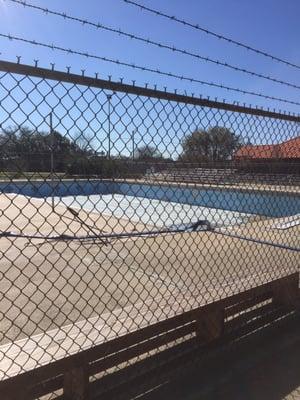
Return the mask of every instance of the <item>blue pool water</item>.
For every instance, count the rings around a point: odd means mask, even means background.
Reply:
[[[110,195],[114,194],[169,202],[231,211],[242,213],[253,214],[270,217],[281,217],[299,214],[300,210],[300,195],[270,192],[248,191],[228,189],[193,188],[177,186],[168,186],[120,182],[106,181],[65,181],[56,183],[52,186],[50,182],[40,181],[33,182],[21,181],[8,183],[4,182],[0,183],[0,192],[21,194],[32,197],[45,198],[52,196],[60,198],[71,196]]]

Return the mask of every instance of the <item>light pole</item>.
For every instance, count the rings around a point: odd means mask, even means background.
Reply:
[[[111,157],[111,122],[110,118],[111,110],[111,104],[112,94],[108,94],[107,96],[108,104],[108,157],[109,161]]]
[[[49,117],[50,137],[50,175],[51,179],[52,199],[52,210],[54,213],[54,206],[55,208],[54,201],[54,138],[53,123],[53,119],[52,112],[50,112]]]
[[[134,162],[135,154],[135,138],[134,136],[137,131],[137,129],[134,129],[132,132],[131,138],[132,140],[132,159]]]

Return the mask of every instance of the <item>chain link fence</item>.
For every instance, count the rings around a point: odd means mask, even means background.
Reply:
[[[171,318],[299,271],[300,223],[299,167],[300,163],[300,117],[222,103],[55,71],[1,61],[0,66],[0,206],[0,238],[1,248],[0,271],[0,376],[3,381]],[[184,331],[181,338],[175,337],[163,349],[183,343],[196,334],[186,328],[180,328]],[[144,358],[136,355],[116,367],[118,371]],[[116,370],[108,362],[100,376],[107,375]],[[148,351],[147,355],[160,354],[160,347]],[[52,398],[61,395],[53,390]],[[93,380],[99,377],[95,372]]]

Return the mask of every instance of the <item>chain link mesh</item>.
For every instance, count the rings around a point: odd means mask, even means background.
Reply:
[[[1,167],[0,198],[0,239],[1,245],[0,278],[0,377],[4,380],[198,307],[299,271],[300,223],[299,169],[300,156],[299,119],[294,117],[230,110],[194,103],[180,95],[180,102],[163,97],[162,92],[133,94],[120,84],[118,90],[109,82],[102,88],[72,80],[72,74],[64,74],[65,79],[56,79],[51,71],[46,71],[43,78],[3,69],[0,78],[0,163]],[[168,346],[173,346],[195,335],[188,332],[183,338],[173,340]],[[134,357],[125,365],[133,364],[141,357]],[[165,346],[147,353],[159,353]],[[110,368],[101,374],[109,375]]]

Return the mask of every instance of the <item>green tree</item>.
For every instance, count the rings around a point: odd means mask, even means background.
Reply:
[[[83,148],[70,138],[54,130],[51,134],[31,129],[25,126],[20,127],[11,127],[4,130],[0,135],[0,153],[2,161],[2,168],[14,166],[18,171],[27,171],[46,172],[50,171],[50,160],[51,150],[54,154],[55,171],[60,172],[65,171],[67,166],[79,157],[86,157],[91,154],[91,150]]]
[[[82,154],[88,154],[88,153],[92,155],[96,153],[94,143],[95,139],[95,135],[91,133],[83,132],[78,131],[74,136],[73,141],[76,146],[84,153]]]
[[[161,159],[163,158],[161,153],[153,146],[147,145],[146,145],[139,147],[136,151],[134,157],[136,160],[140,160],[147,161],[155,159]]]
[[[242,145],[241,137],[228,129],[228,128],[216,126],[210,128],[207,130],[197,130],[185,137],[182,141],[182,146],[183,150],[180,158],[184,161],[198,162],[205,161],[221,161],[230,159],[234,151]]]

